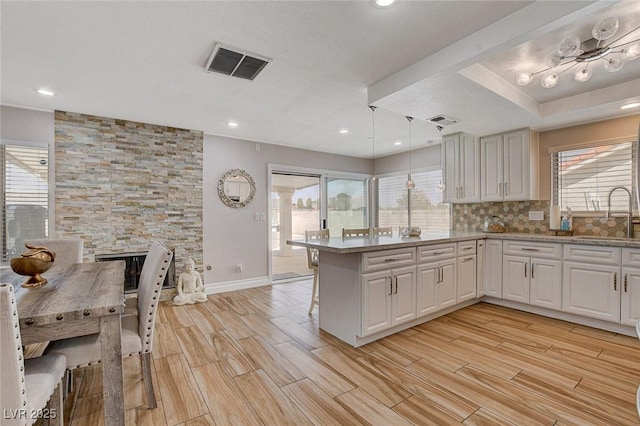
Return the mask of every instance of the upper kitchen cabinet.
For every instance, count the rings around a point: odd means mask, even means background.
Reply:
[[[445,185],[444,202],[455,203],[459,203],[476,202],[480,201],[480,152],[478,142],[474,136],[466,133],[457,133],[444,136],[441,151],[444,183]]]
[[[480,196],[482,201],[518,201],[535,200],[539,198],[539,153],[538,134],[527,128],[501,134],[480,137],[480,148],[481,192]]]

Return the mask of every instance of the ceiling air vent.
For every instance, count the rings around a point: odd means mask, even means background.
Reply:
[[[249,80],[253,80],[271,60],[271,59],[224,45],[216,44],[209,58],[205,67],[206,72],[214,72]]]
[[[427,121],[429,121],[439,125],[444,126],[452,125],[457,123],[457,121],[451,118],[447,117],[443,115],[439,115],[427,119]]]

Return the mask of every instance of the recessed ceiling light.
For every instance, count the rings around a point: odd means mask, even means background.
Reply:
[[[403,143],[399,140],[396,140],[394,143],[394,145],[398,146],[402,144]]]
[[[347,134],[350,132],[346,129],[342,129],[338,132],[341,134]]]
[[[395,3],[395,0],[375,0],[376,5],[382,7],[386,7],[390,6]]]
[[[49,96],[53,96],[54,94],[55,93],[51,91],[46,89],[38,89],[37,92],[42,95]]]
[[[228,127],[234,128],[238,127],[238,123],[234,121],[228,121],[228,124],[227,122]]]
[[[636,101],[634,102],[628,103],[621,106],[620,109],[624,110],[629,109],[637,108],[640,107],[640,102]]]

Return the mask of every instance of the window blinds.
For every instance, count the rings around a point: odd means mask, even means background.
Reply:
[[[442,179],[442,174],[440,170],[433,171],[412,173],[412,178],[416,185],[414,189],[410,191],[406,188],[407,174],[382,177],[378,178],[378,226],[383,227],[391,226],[395,229],[408,226],[410,217],[412,226],[420,226],[423,231],[441,231],[450,229],[450,205],[442,202],[443,193],[435,188]]]
[[[632,183],[635,167],[633,159],[636,148],[632,142],[621,142],[552,153],[552,183],[553,201],[565,211],[569,206],[574,212],[599,212],[606,211],[608,207],[608,196],[613,188],[621,186],[632,192],[632,202],[635,206],[634,188]],[[629,201],[629,196],[622,190],[616,190],[611,197],[611,211],[628,211]]]
[[[0,197],[1,218],[3,232],[0,244],[2,249],[0,262],[5,263],[12,257],[23,252],[24,246],[22,241],[33,238],[45,238],[48,234],[48,153],[47,148],[7,145],[0,145],[0,181],[2,188],[2,193]]]

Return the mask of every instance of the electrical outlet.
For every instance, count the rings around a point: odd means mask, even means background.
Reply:
[[[260,221],[265,221],[265,212],[260,212],[259,217],[260,217]]]
[[[258,221],[262,220],[260,218],[260,213],[258,212],[254,212],[254,221]]]
[[[539,221],[544,220],[544,211],[529,211],[529,220],[535,221]]]

